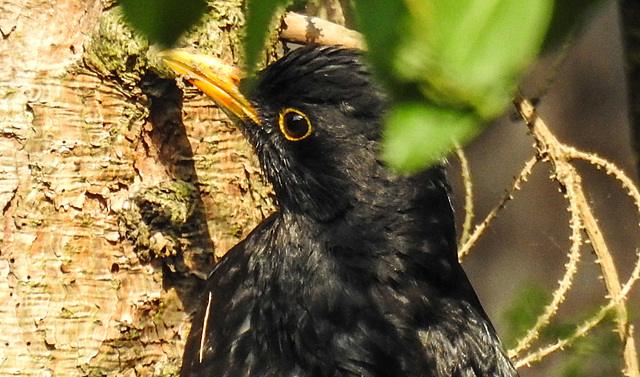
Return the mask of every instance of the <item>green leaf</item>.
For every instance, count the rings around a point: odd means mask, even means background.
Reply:
[[[540,49],[550,17],[553,4],[553,0],[537,0],[529,3],[518,0],[473,0],[446,2],[433,0],[424,2],[430,3],[431,13],[412,11],[413,27],[420,37],[407,40],[400,50],[397,66],[398,74],[417,82],[426,98],[436,102],[442,102],[463,107],[471,106],[483,119],[489,120],[500,114],[508,103],[524,70],[534,59]]]
[[[133,27],[146,36],[151,43],[156,43],[166,48],[172,46],[179,37],[199,20],[206,10],[206,0],[186,0],[182,1],[168,0],[121,0],[123,11],[127,20]]]
[[[364,33],[369,47],[368,57],[380,79],[392,95],[393,105],[388,121],[383,155],[390,165],[401,170],[415,170],[433,163],[450,151],[454,140],[461,143],[466,142],[479,133],[487,123],[502,113],[508,104],[522,75],[541,49],[554,4],[554,0],[538,0],[530,2],[519,0],[466,0],[452,1],[430,0],[389,0],[383,1],[355,0],[360,29]]]
[[[454,148],[456,144],[462,144],[475,136],[478,130],[477,125],[480,121],[474,113],[446,107],[442,107],[426,102],[404,102],[395,106],[390,110],[385,119],[386,126],[383,141],[382,155],[387,163],[405,172],[414,172],[437,161]]]
[[[356,0],[354,4],[354,11],[360,32],[364,35],[368,47],[367,56],[378,79],[387,86],[388,90],[399,96],[398,83],[394,78],[393,68],[400,39],[406,32],[405,27],[409,14],[403,1],[395,0],[391,1],[387,0],[376,1]]]
[[[247,13],[246,29],[245,27],[246,34],[244,42],[245,44],[245,63],[248,71],[252,71],[255,67],[259,59],[261,53],[264,47],[265,41],[269,28],[274,16],[282,7],[288,3],[288,0],[248,0],[245,5],[246,15]]]

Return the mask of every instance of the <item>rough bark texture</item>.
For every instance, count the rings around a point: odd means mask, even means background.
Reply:
[[[214,260],[242,237],[270,210],[267,187],[261,183],[249,146],[210,101],[190,88],[177,88],[174,80],[165,78],[160,63],[148,58],[149,47],[123,24],[118,7],[105,1],[59,0],[0,0],[0,208],[2,212],[0,239],[0,376],[160,376],[177,375],[195,293]],[[239,47],[237,31],[243,20],[239,1],[212,1],[205,26],[185,38],[189,41],[199,41],[199,50],[216,54],[229,62],[237,62]]]

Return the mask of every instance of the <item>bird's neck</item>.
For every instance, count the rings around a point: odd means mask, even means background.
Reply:
[[[414,312],[416,325],[425,326],[418,318],[435,318],[445,314],[438,312],[444,307],[455,307],[481,318],[483,312],[456,258],[453,219],[446,188],[437,174],[424,182],[426,190],[400,181],[390,182],[373,189],[378,195],[365,195],[345,212],[329,221],[321,221],[302,213],[281,209],[274,217],[273,223],[257,244],[272,246],[254,253],[250,266],[258,275],[257,310],[267,327],[255,330],[275,338],[284,355],[313,355],[307,362],[311,363],[333,357],[322,353],[322,349],[331,349],[329,342],[336,339],[337,334],[357,332],[360,325],[379,327],[386,315],[402,316]],[[304,338],[317,343],[317,349],[311,354],[307,342],[297,342],[298,331],[304,331]],[[392,341],[395,329],[390,328],[379,330]]]
[[[332,204],[336,214],[327,220],[299,210],[282,207],[279,215],[277,237],[280,241],[289,243],[274,249],[274,253],[285,253],[278,259],[291,262],[278,266],[283,276],[294,269],[304,269],[297,272],[302,275],[321,276],[332,273],[349,281],[361,280],[384,281],[396,279],[403,280],[399,275],[408,273],[418,263],[423,270],[420,274],[427,272],[438,282],[447,280],[453,269],[459,268],[457,261],[454,217],[448,195],[448,187],[442,168],[435,168],[413,177],[379,176],[370,182],[365,181],[350,192],[342,192],[342,199],[347,198],[346,204],[336,199]],[[298,240],[299,235],[305,235],[305,240]],[[310,278],[304,278],[304,282],[310,282]]]

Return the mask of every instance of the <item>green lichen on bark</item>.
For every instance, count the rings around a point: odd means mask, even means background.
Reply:
[[[84,56],[84,63],[91,70],[104,77],[114,77],[121,83],[135,86],[146,71],[148,66],[147,54],[149,50],[149,44],[145,39],[130,28],[126,23],[119,7],[114,7],[104,12],[96,29],[92,35]]]
[[[232,57],[233,63],[237,64],[241,61],[243,28],[245,21],[245,17],[242,11],[242,1],[238,0],[217,0],[213,1],[209,1],[207,11],[201,20],[197,27],[187,33],[178,44],[180,46],[186,45],[195,47],[201,53],[217,56],[222,56],[226,55]]]
[[[200,218],[192,216],[195,212],[199,192],[193,184],[183,181],[172,181],[142,190],[130,202],[130,209],[119,214],[119,228],[122,237],[134,244],[134,250],[141,261],[146,262],[156,258],[165,258],[179,256],[184,249],[190,244],[189,238],[190,232],[194,227],[202,227],[202,224],[193,224]]]
[[[119,83],[134,87],[148,71],[158,72],[161,77],[173,77],[171,70],[157,57],[158,47],[149,44],[146,38],[131,28],[125,20],[120,7],[116,6],[105,11],[97,27],[92,35],[84,56],[84,64],[91,70],[104,77],[114,77]],[[236,64],[241,60],[243,27],[245,20],[242,10],[242,0],[216,0],[208,2],[208,9],[198,24],[184,35],[177,43],[176,47],[191,46],[197,48],[199,52],[219,56],[227,55],[231,57]]]

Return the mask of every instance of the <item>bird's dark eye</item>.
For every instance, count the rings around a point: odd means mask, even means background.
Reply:
[[[289,108],[282,111],[279,118],[279,126],[281,131],[285,138],[291,141],[298,141],[307,137],[311,134],[312,130],[311,124],[308,117],[303,113],[298,110]]]

